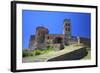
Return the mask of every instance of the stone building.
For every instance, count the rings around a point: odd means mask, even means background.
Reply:
[[[62,45],[69,45],[69,42],[71,38],[71,23],[70,19],[64,19],[64,26],[63,24],[64,28],[63,26],[64,30],[63,28],[64,33],[62,34],[49,34],[49,30],[46,28],[42,26],[37,27],[36,30],[36,35],[32,35],[30,36],[29,45],[29,49],[33,50],[36,49],[41,49],[48,45],[50,45],[56,48],[59,48],[61,44]]]

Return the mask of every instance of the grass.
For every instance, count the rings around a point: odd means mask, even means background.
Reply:
[[[26,50],[23,50],[23,57],[26,57],[35,56],[48,53],[52,51],[53,51],[53,47],[52,46],[48,46],[44,48],[44,50],[37,49],[37,50],[30,51]]]

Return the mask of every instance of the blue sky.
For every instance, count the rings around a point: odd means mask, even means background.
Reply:
[[[64,19],[71,19],[71,30],[72,36],[78,36],[88,38],[90,38],[91,34],[91,19],[90,21],[91,17],[91,14],[89,13],[69,12],[60,12],[48,11],[44,11],[28,10],[23,10],[22,13],[22,27],[23,25],[22,31],[23,37],[22,37],[23,39],[22,40],[23,48],[28,48],[30,36],[31,35],[35,34],[36,28],[36,27],[40,26],[44,26],[44,27],[48,28],[49,32],[49,34],[63,34],[63,23]]]

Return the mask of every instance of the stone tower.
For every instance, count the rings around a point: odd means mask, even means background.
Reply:
[[[40,26],[36,28],[36,32],[35,45],[37,48],[43,48],[45,45],[45,38],[46,34],[48,34],[49,33],[47,28],[43,27],[44,26]]]
[[[69,41],[71,37],[71,23],[70,19],[64,19],[64,44],[67,45],[69,44]]]

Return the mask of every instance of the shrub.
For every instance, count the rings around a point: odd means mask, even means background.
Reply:
[[[35,55],[40,55],[41,53],[41,51],[40,50],[36,50],[35,53]]]
[[[24,57],[33,56],[32,52],[24,50],[22,56]]]
[[[53,50],[53,47],[51,46],[46,46],[45,48],[40,50],[41,49],[37,49],[32,51],[33,55],[33,56],[40,55],[46,53],[47,53]]]
[[[46,48],[46,50],[53,50],[53,46],[49,46],[49,44]]]
[[[38,55],[42,54],[42,51],[40,50],[34,50],[33,53],[34,55]]]

